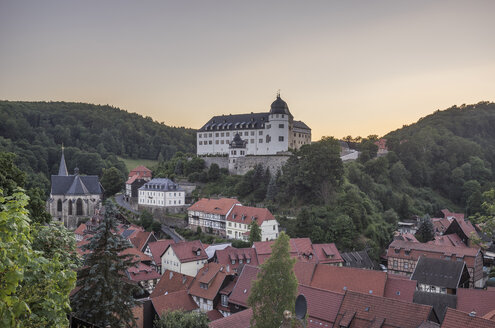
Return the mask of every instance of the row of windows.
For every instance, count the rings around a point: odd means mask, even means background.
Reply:
[[[198,141],[198,144],[201,145],[211,145],[212,143],[212,141],[210,140],[208,141]],[[216,140],[215,143],[216,145],[221,144],[229,144],[229,142],[222,140]],[[248,138],[247,143],[253,144],[255,143],[255,139],[249,139]],[[271,138],[268,134],[266,137],[266,143],[269,143],[271,140]],[[284,140],[284,136],[279,136],[279,142],[283,142]],[[258,143],[263,143],[263,139],[261,137],[259,140],[258,138]]]
[[[142,196],[149,195],[154,196],[159,195],[157,191],[156,193],[154,192],[149,191],[147,195],[145,191],[139,191],[139,194]],[[175,193],[170,192],[165,194],[167,195],[165,196],[172,197],[172,193],[173,194],[174,198],[175,196],[176,198],[178,193],[174,192]],[[180,197],[180,192],[179,195]]]
[[[148,204],[164,205],[164,201],[163,200],[145,199],[141,198],[139,202],[141,204],[145,203]],[[173,203],[173,205],[182,205],[181,200],[174,200]],[[169,200],[168,203],[168,205],[172,205],[172,200]]]
[[[237,155],[237,150],[231,150],[231,155]],[[239,155],[245,155],[245,151],[244,150],[240,150],[239,153]]]
[[[255,135],[255,131],[238,131],[237,134],[238,132],[240,136],[249,136],[249,135],[253,136]],[[218,132],[214,134],[216,138],[221,137],[230,137],[230,132],[222,132],[220,133]],[[198,136],[198,138],[204,138],[213,137],[213,133],[199,133]],[[259,135],[263,135],[263,131],[259,129],[258,134]],[[231,136],[235,136],[236,132],[237,131],[233,131]],[[283,128],[283,123],[281,127]]]

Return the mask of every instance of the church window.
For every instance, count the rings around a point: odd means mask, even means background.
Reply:
[[[68,205],[68,215],[72,215],[73,213],[73,207],[72,200],[69,200]]]
[[[279,141],[282,142],[284,141],[284,137],[283,136],[279,136]]]
[[[62,201],[59,199],[57,202],[57,211],[60,212],[62,211]]]
[[[79,197],[76,202],[76,215],[83,215],[83,206],[82,201]]]

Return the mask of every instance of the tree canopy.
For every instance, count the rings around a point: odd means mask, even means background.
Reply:
[[[208,328],[208,319],[206,315],[202,313],[192,312],[187,312],[176,310],[162,314],[161,317],[154,322],[154,327],[159,328]]]
[[[295,301],[297,294],[297,280],[293,269],[296,260],[290,257],[289,248],[289,236],[282,232],[272,246],[272,255],[260,267],[257,279],[253,283],[248,301],[248,305],[253,308],[253,316],[251,325],[257,328],[266,328],[279,327],[283,319],[283,312],[287,310],[294,312]]]

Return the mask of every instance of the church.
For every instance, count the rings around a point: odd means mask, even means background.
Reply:
[[[208,121],[197,133],[197,155],[217,155],[222,156],[226,155],[230,156],[241,143],[243,146],[242,155],[275,155],[281,153],[286,152],[290,149],[298,149],[303,145],[311,143],[311,130],[303,121],[295,121],[286,102],[277,94],[276,100],[271,105],[269,112],[215,116]]]
[[[53,220],[63,222],[64,226],[69,229],[76,229],[81,219],[92,217],[100,208],[102,203],[103,189],[99,181],[98,176],[83,176],[79,175],[79,171],[76,167],[73,175],[69,175],[66,164],[63,149],[62,152],[58,175],[51,175],[51,188],[50,197],[47,203],[47,208]]]

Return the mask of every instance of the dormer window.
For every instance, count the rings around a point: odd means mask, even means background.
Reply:
[[[249,264],[250,263],[250,259],[246,259],[246,263]]]
[[[200,288],[204,289],[208,289],[208,284],[204,283],[200,283]]]
[[[196,253],[197,256],[200,256],[200,252],[201,254],[200,250],[197,250]]]
[[[231,264],[235,264],[235,260],[234,258],[231,262]]]
[[[243,260],[241,259],[239,259],[239,264],[242,264],[243,262]]]

